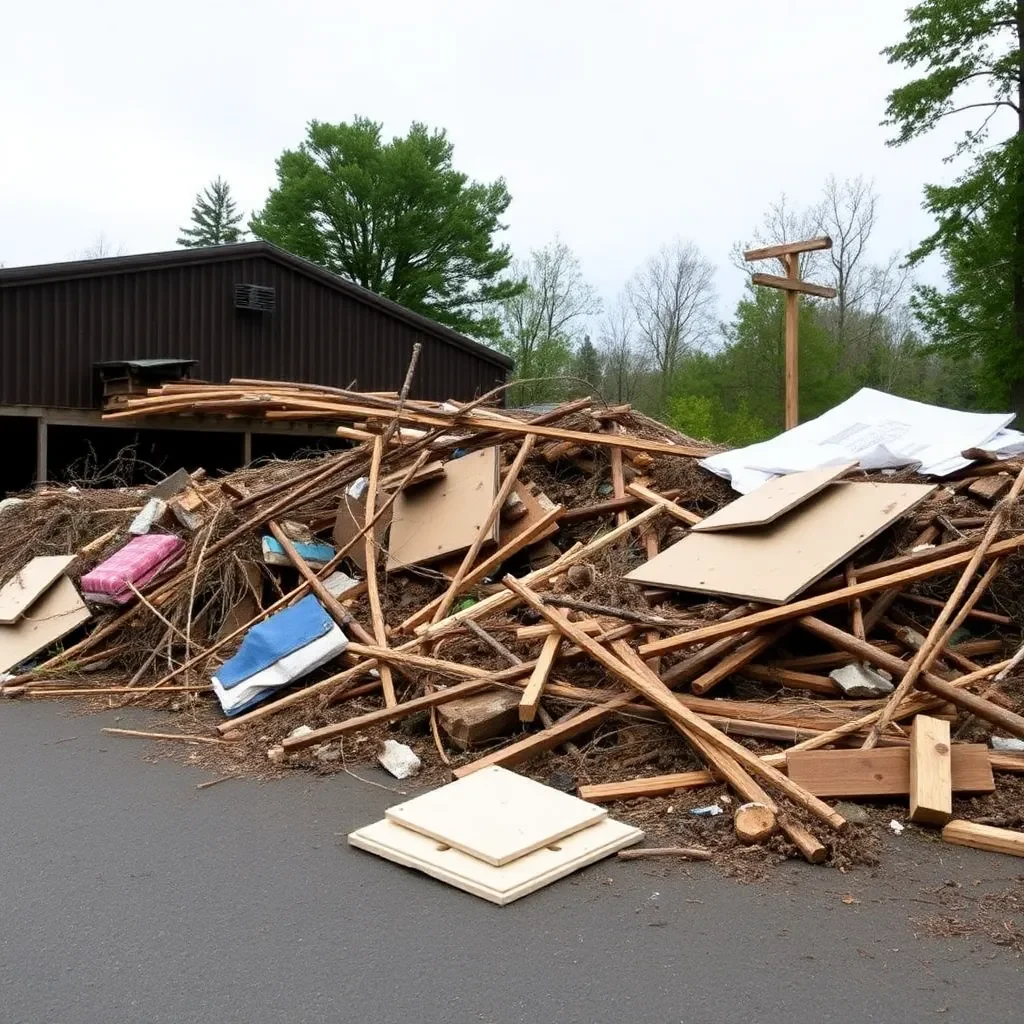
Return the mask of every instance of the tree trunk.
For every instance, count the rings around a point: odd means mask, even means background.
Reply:
[[[1017,418],[1015,426],[1024,425],[1024,369],[1019,360],[1024,353],[1024,151],[1024,73],[1024,0],[1018,0],[1016,11],[1018,46],[1018,126],[1016,140],[1016,151],[1011,154],[1012,165],[1015,178],[1016,214],[1012,275],[1013,337],[1018,372],[1010,382],[1010,395]]]

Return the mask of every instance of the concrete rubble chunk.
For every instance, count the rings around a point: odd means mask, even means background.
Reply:
[[[852,698],[868,698],[886,696],[894,690],[893,684],[872,668],[860,663],[853,663],[831,671],[828,676],[840,687],[844,696]]]

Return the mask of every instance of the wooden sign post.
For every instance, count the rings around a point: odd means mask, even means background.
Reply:
[[[799,294],[803,293],[824,298],[835,298],[837,293],[834,289],[806,282],[799,278],[799,254],[811,251],[830,249],[833,241],[828,236],[745,251],[744,260],[750,262],[778,257],[787,273],[785,277],[759,273],[752,274],[752,284],[785,290],[785,429],[790,429],[799,423],[798,400],[798,360]]]

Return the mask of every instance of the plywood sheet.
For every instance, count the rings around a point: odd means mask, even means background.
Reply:
[[[786,603],[910,510],[936,489],[931,485],[883,483],[837,482],[782,518],[766,526],[709,533],[690,532],[687,536],[624,577],[634,583],[729,596],[774,605]]]
[[[541,492],[539,497],[532,492],[530,486],[518,480],[513,489],[527,509],[526,514],[519,519],[512,522],[500,522],[498,544],[503,547],[511,542],[531,528],[555,507],[554,503]],[[454,578],[461,565],[462,555],[439,562],[436,568],[450,578]],[[552,522],[535,538],[537,543],[549,538],[559,530],[558,522]]]
[[[496,866],[506,864],[606,818],[606,810],[497,766],[492,766],[385,811],[387,819]]]
[[[31,606],[66,570],[74,560],[74,555],[67,556],[39,556],[32,559],[0,589],[0,624],[9,624],[17,621]]]
[[[692,527],[696,532],[711,532],[766,524],[775,520],[821,491],[827,486],[859,464],[855,460],[834,467],[789,474],[770,480],[755,490],[740,497]]]
[[[507,904],[641,840],[644,833],[633,827],[608,818],[502,866],[492,865],[385,819],[350,834],[348,838],[350,845],[419,871],[448,884],[499,905]]]
[[[73,584],[65,575],[45,593],[16,624],[0,626],[0,672],[7,672],[36,653],[48,647],[88,620],[91,615]]]
[[[447,463],[444,478],[424,485],[408,493],[404,492],[396,499],[388,547],[387,572],[404,566],[432,562],[470,547],[493,504],[499,484],[499,448],[493,447],[473,452]],[[497,541],[499,524],[497,516],[487,540]]]
[[[885,747],[868,750],[854,749],[790,751],[787,755],[787,769],[790,779],[818,797],[857,797],[908,796],[910,792],[910,747]],[[987,748],[982,744],[953,744],[952,749],[952,791],[960,793],[988,793],[994,791],[995,785]]]

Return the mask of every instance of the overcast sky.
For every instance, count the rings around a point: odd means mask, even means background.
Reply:
[[[725,317],[743,288],[743,275],[727,263],[731,245],[749,238],[767,206],[783,192],[797,205],[815,200],[827,175],[872,178],[881,198],[876,253],[907,248],[929,230],[920,206],[922,183],[947,180],[952,170],[942,163],[953,129],[900,149],[886,148],[882,120],[886,93],[904,78],[878,52],[904,34],[902,0],[733,0],[729,2],[525,0],[500,5],[480,0],[353,2],[342,0],[146,3],[53,1],[45,4],[9,4],[4,16],[4,54],[0,72],[0,260],[8,266],[68,259],[94,243],[99,232],[131,253],[173,248],[196,191],[218,173],[227,178],[245,211],[261,205],[274,179],[274,157],[301,141],[308,119],[343,120],[360,113],[382,121],[388,134],[403,133],[413,119],[449,129],[458,168],[481,180],[504,176],[512,195],[507,238],[518,253],[559,236],[580,255],[586,275],[608,300],[647,256],[676,237],[692,240],[719,268],[717,284]]]

